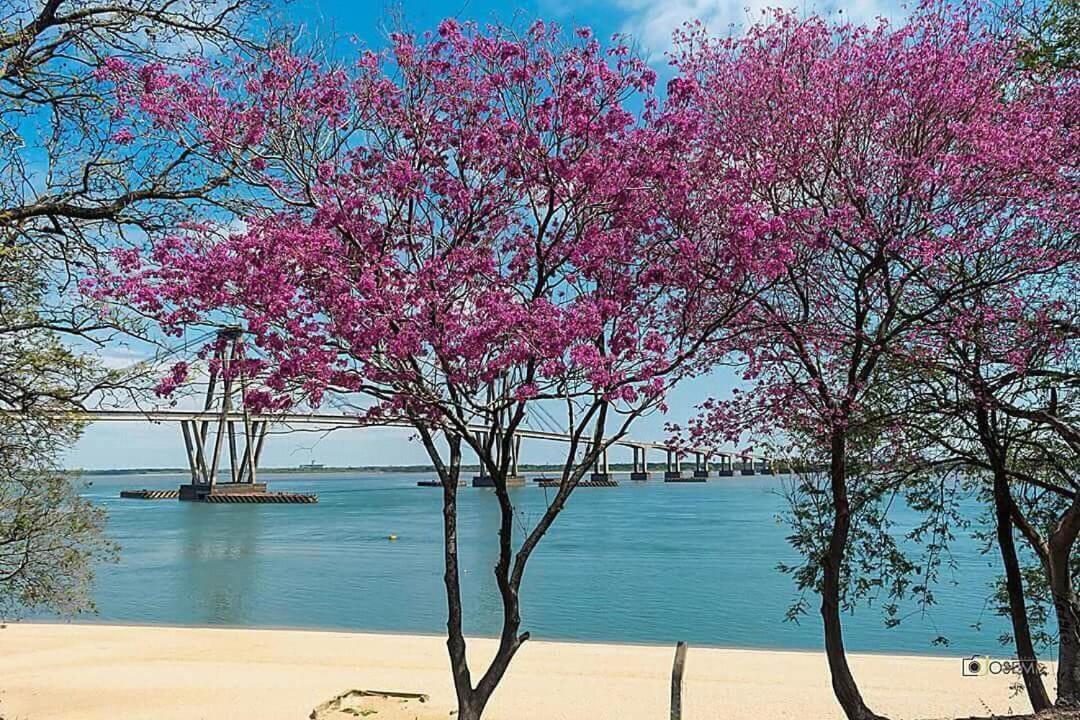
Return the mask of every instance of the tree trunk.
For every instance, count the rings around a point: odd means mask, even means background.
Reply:
[[[577,442],[572,442],[564,478],[556,497],[532,532],[528,534],[515,556],[513,545],[514,508],[507,489],[507,479],[510,472],[510,444],[513,440],[511,431],[504,433],[501,449],[492,461],[489,445],[486,456],[477,448],[482,462],[491,475],[500,510],[499,553],[494,572],[503,610],[503,620],[499,644],[493,659],[474,688],[466,655],[466,643],[463,633],[456,531],[457,513],[456,504],[461,455],[460,436],[447,437],[451,453],[449,470],[442,464],[430,433],[422,424],[416,424],[417,429],[442,479],[444,498],[444,581],[448,604],[448,647],[458,702],[458,720],[479,720],[494,692],[520,647],[529,639],[529,633],[519,633],[521,624],[519,591],[526,564],[533,550],[562,509],[566,499],[585,471],[587,463],[569,473]],[[600,411],[597,427],[602,429],[607,405]],[[596,430],[597,438],[593,443],[598,447],[600,430]]]
[[[513,554],[513,534],[514,508],[508,492],[506,483],[509,472],[509,438],[500,456],[502,461],[493,476],[494,489],[500,508],[499,557],[493,570],[503,609],[503,619],[499,645],[488,668],[478,683],[474,695],[474,705],[480,712],[485,707],[498,684],[503,677],[517,651],[528,638],[528,633],[519,635],[521,622],[520,611],[519,586],[511,579],[511,561]]]
[[[473,705],[478,719],[489,701],[495,689],[501,681],[518,649],[524,644],[525,638],[514,637],[507,643],[505,630],[503,638],[488,668],[473,694]]]
[[[448,468],[437,463],[443,492],[444,559],[444,581],[447,603],[447,645],[458,705],[458,719],[463,720],[480,720],[480,711],[475,706],[474,694],[466,652],[466,642],[463,632],[461,595],[457,540],[457,496],[461,456],[460,439],[450,435],[447,439],[450,446],[450,462]],[[425,444],[430,444],[430,437],[424,433]]]
[[[823,619],[825,646],[834,693],[849,720],[887,720],[869,709],[862,697],[847,661],[842,632],[840,606],[842,566],[850,532],[851,512],[847,491],[845,460],[846,447],[844,433],[838,432],[833,434],[831,441],[830,480],[834,509],[834,518],[828,547],[821,560],[823,573],[821,615]]]
[[[1034,649],[1027,612],[1021,570],[1013,536],[1011,514],[1011,496],[1007,479],[1003,470],[994,469],[994,492],[997,539],[1005,570],[1005,576],[1011,621],[1017,655],[1030,702],[1034,711],[1039,712],[1052,706],[1038,668],[1038,660]]]
[[[1004,567],[1010,615],[1018,661],[1021,665],[1021,672],[1033,711],[1038,712],[1052,707],[1040,673],[1031,635],[1025,599],[1022,574],[1013,535],[1012,507],[1013,503],[1006,469],[1004,452],[997,442],[992,429],[988,411],[979,408],[976,412],[981,441],[988,456],[993,474],[993,495],[995,507],[996,536]]]
[[[1072,582],[1070,564],[1071,553],[1080,529],[1080,499],[1074,499],[1068,510],[1063,514],[1047,544],[1047,570],[1059,631],[1059,640],[1056,706],[1061,707],[1080,708],[1080,605]]]

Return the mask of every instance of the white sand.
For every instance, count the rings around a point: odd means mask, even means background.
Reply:
[[[0,719],[12,720],[302,720],[316,706],[351,688],[427,693],[430,701],[370,715],[370,720],[449,719],[455,701],[443,639],[437,637],[270,630],[207,629],[86,625],[16,624],[0,631]],[[673,647],[561,643],[530,641],[518,654],[484,718],[496,720],[667,720]],[[840,720],[842,716],[831,693],[825,659],[821,653],[691,648],[687,657],[684,718],[688,720]],[[1026,698],[1014,694],[1009,676],[962,677],[960,658],[854,655],[850,661],[868,704],[895,720],[1028,711]],[[493,651],[494,642],[481,639],[470,644],[478,663]]]

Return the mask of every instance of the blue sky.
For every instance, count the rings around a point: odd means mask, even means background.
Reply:
[[[403,15],[408,26],[418,30],[433,29],[441,19],[448,16],[481,22],[528,23],[537,18],[555,21],[566,27],[589,26],[603,39],[617,32],[628,34],[644,54],[661,63],[673,29],[689,20],[701,19],[713,33],[723,33],[745,26],[764,9],[777,6],[796,9],[803,14],[844,15],[866,23],[881,15],[894,21],[903,15],[902,6],[892,0],[579,0],[533,0],[529,2],[498,2],[490,0],[405,0],[398,2],[331,0],[295,0],[287,14],[312,26],[356,36],[368,43],[377,44],[392,21],[396,8]]]
[[[298,24],[313,37],[354,36],[368,46],[382,46],[387,29],[394,25],[395,14],[401,15],[408,26],[419,31],[434,28],[442,18],[452,16],[461,20],[528,24],[538,18],[557,22],[567,28],[589,26],[603,39],[615,33],[628,34],[641,53],[651,59],[661,73],[672,30],[691,19],[702,19],[713,33],[738,32],[767,8],[781,4],[774,0],[544,0],[510,3],[487,0],[404,0],[398,3],[339,0],[295,0],[280,10],[288,21]],[[427,463],[426,453],[406,430],[371,429],[362,431],[337,431],[328,435],[309,433],[273,437],[264,450],[264,466],[292,466],[313,460],[330,465],[394,465]],[[179,427],[141,424],[98,423],[88,428],[82,439],[68,453],[64,463],[71,468],[181,467],[186,463]],[[641,418],[631,435],[641,439],[661,439],[665,421],[683,421],[692,414],[695,405],[710,395],[726,396],[736,380],[729,372],[725,371],[681,385],[669,398],[670,415]],[[868,22],[879,16],[894,20],[902,19],[903,9],[889,0],[820,0],[816,2],[789,2],[782,4],[807,15],[816,13]],[[537,444],[523,448],[523,462],[559,462],[559,446]],[[109,351],[105,359],[114,364],[127,364],[122,351]],[[612,462],[624,462],[630,458],[613,457]]]

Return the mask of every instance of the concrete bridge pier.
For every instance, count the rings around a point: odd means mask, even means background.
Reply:
[[[191,478],[190,484],[180,486],[178,499],[188,501],[201,501],[212,495],[239,495],[264,494],[267,490],[266,482],[257,482],[257,470],[268,429],[267,421],[247,423],[243,459],[238,466],[230,465],[230,482],[222,483],[217,481],[217,467],[212,463],[207,467],[205,436],[196,420],[185,420],[181,423]],[[229,439],[231,444],[235,444],[235,435]],[[220,446],[220,440],[214,444]]]
[[[721,454],[719,457],[719,467],[717,472],[718,476],[725,477],[730,477],[734,475],[734,469],[731,455]]]
[[[691,474],[687,476],[683,474],[678,453],[669,450],[669,469],[671,462],[671,456],[674,452],[674,459],[675,465],[674,472],[665,473],[665,482],[705,482],[708,476],[708,460],[704,453],[696,451],[694,453],[694,468]]]
[[[508,474],[506,480],[506,487],[525,485],[525,479],[519,472],[519,461],[521,437],[516,434],[511,438]],[[495,487],[494,480],[488,475],[486,466],[480,462],[479,474],[473,477],[472,487]],[[502,433],[498,432],[493,442],[495,453],[495,465],[501,464]],[[489,432],[476,432],[477,445],[484,446],[488,439]]]
[[[648,481],[651,476],[648,467],[646,455],[647,449],[642,446],[633,446],[633,464],[630,476],[631,481]]]
[[[605,448],[600,452],[595,461],[591,475],[590,480],[595,483],[608,483],[612,481],[612,475],[611,475],[607,449]]]
[[[741,475],[746,476],[751,476],[755,474],[753,459],[747,455],[741,457]]]
[[[695,467],[693,472],[693,476],[695,479],[704,480],[710,476],[709,458],[710,457],[701,452],[695,452]]]
[[[577,484],[577,487],[614,487],[619,486],[611,471],[608,456],[609,447],[604,447],[593,461],[592,470],[588,478],[582,477]],[[561,479],[540,478],[536,480],[538,487],[560,487]],[[591,444],[584,444],[583,462],[594,449]]]
[[[665,482],[675,482],[683,479],[683,475],[681,465],[681,458],[676,450],[669,448],[666,451],[666,459]]]

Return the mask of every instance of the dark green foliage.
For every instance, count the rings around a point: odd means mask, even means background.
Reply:
[[[74,478],[58,471],[58,459],[78,436],[81,426],[62,417],[62,413],[75,408],[81,399],[111,377],[90,361],[64,346],[35,311],[43,288],[32,264],[23,262],[17,249],[0,247],[0,620],[40,608],[69,615],[92,608],[89,592],[95,562],[114,556],[115,547],[103,537],[104,512],[78,496]]]

